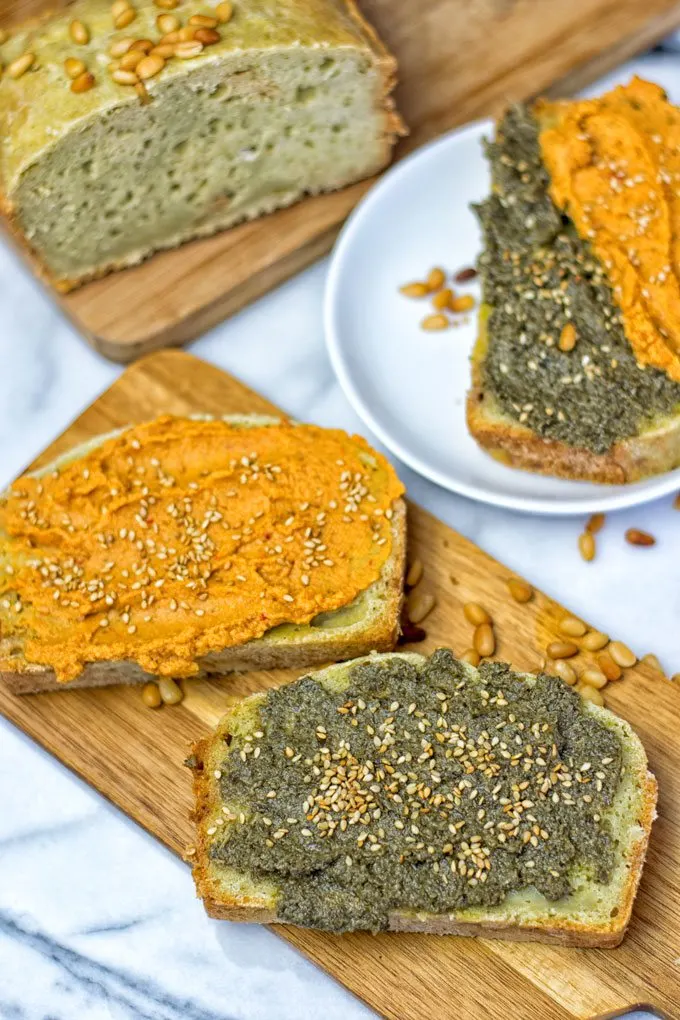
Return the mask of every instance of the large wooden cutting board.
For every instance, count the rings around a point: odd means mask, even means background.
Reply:
[[[644,666],[607,690],[609,705],[636,726],[660,784],[659,812],[631,928],[622,946],[615,950],[567,950],[532,944],[421,935],[338,936],[280,927],[276,930],[383,1015],[396,1020],[555,1020],[604,1014],[643,1001],[680,1018],[680,742],[680,689]],[[119,688],[12,697],[0,686],[0,711],[175,852],[180,854],[191,842],[189,772],[182,764],[190,743],[214,725],[232,699],[293,678],[292,672],[260,672],[215,681],[185,683],[187,695],[181,706],[154,712],[143,706],[138,688]],[[461,611],[465,601],[480,600],[493,615],[499,640],[498,655],[521,669],[536,668],[541,649],[558,634],[556,624],[565,611],[540,592],[527,606],[510,601],[505,583],[511,572],[419,507],[410,506],[410,552],[425,563],[425,582],[437,594],[437,606],[426,622],[428,639],[417,649],[427,651],[445,643],[460,653],[470,645],[470,628]],[[35,466],[93,435],[164,412],[271,412],[272,405],[228,375],[182,352],[162,352],[144,359],[131,368],[37,459]]]
[[[556,86],[565,94],[588,83],[629,56],[644,49],[680,23],[679,0],[409,0],[360,0],[362,8],[399,59],[401,83],[396,97],[412,134],[398,149],[399,156],[448,129],[481,116],[495,113],[510,101],[528,97]],[[128,361],[154,349],[181,344],[197,336],[326,252],[346,216],[371,184],[364,182],[337,194],[310,199],[277,214],[156,256],[141,266],[109,276],[59,300],[63,310],[96,349],[113,360]],[[0,22],[10,25],[53,3],[48,0],[5,0],[0,10]]]

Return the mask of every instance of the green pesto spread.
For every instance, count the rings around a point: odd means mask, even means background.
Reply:
[[[502,119],[494,141],[485,145],[494,183],[491,196],[476,209],[484,234],[484,254],[480,257],[484,302],[492,308],[487,325],[489,345],[484,368],[484,382],[506,414],[542,436],[602,454],[618,441],[638,434],[646,425],[680,406],[680,386],[659,370],[639,365],[629,344],[604,269],[587,242],[579,237],[573,225],[555,206],[549,194],[549,175],[541,159],[538,123],[525,106],[515,106]],[[569,321],[575,328],[578,340],[573,350],[565,353],[558,348],[561,331]]]
[[[458,662],[449,650],[439,650],[418,665],[403,659],[385,658],[352,666],[346,689],[333,693],[309,676],[270,692],[261,709],[260,729],[248,737],[233,738],[220,772],[222,800],[240,807],[241,814],[211,844],[212,858],[278,887],[277,914],[282,921],[329,930],[386,929],[391,910],[443,913],[467,907],[500,904],[509,892],[532,886],[554,901],[571,893],[575,867],[602,884],[611,877],[615,850],[605,815],[620,782],[622,751],[618,735],[585,711],[581,698],[558,678],[540,675],[533,682],[500,663],[485,664],[477,671]]]

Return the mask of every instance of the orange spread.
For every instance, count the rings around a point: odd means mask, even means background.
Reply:
[[[340,431],[282,423],[266,427],[240,428],[220,420],[200,421],[167,416],[127,430],[49,475],[20,477],[0,503],[0,636],[21,641],[26,661],[52,667],[62,682],[76,678],[87,661],[132,660],[154,675],[187,676],[197,672],[196,657],[259,637],[281,623],[307,624],[318,614],[345,606],[377,580],[390,553],[392,505],[404,490],[389,463],[363,440]]]
[[[617,88],[598,99],[558,103],[538,102],[535,112],[544,126],[540,134],[542,157],[551,177],[551,195],[557,206],[567,212],[582,237],[587,238],[606,269],[621,313],[625,332],[639,363],[663,369],[672,379],[680,382],[680,111],[666,101],[662,88],[635,77],[628,86]]]

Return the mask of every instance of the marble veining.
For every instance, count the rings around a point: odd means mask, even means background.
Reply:
[[[267,930],[210,921],[196,900],[188,868],[9,724],[0,720],[0,1020],[313,1020],[361,1020],[374,1014]],[[669,672],[680,671],[677,621],[680,617],[680,516],[668,500],[609,516],[594,565],[583,564],[575,550],[582,519],[549,520],[493,509],[450,495],[399,467],[412,497],[498,558],[599,627],[630,642],[639,654],[653,650]],[[0,245],[0,487],[8,482],[121,372],[93,353],[55,309],[45,293],[6,246]],[[326,265],[323,261],[192,345],[194,353],[228,370],[301,419],[365,432],[335,382],[323,345],[321,308]],[[680,100],[680,64],[678,56],[653,54],[616,73],[620,80],[635,70],[661,82]],[[633,549],[623,542],[623,531],[630,526],[644,527],[658,538],[652,550]]]

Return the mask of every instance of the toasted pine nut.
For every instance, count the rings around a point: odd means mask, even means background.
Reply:
[[[416,559],[411,563],[406,576],[406,584],[411,588],[415,587],[422,578],[424,570],[422,560]]]
[[[581,683],[583,684],[592,686],[598,689],[605,687],[608,682],[606,675],[601,670],[594,668],[590,668],[583,671],[581,675]]]
[[[420,282],[414,282],[405,285],[399,288],[401,294],[410,298],[421,298],[427,296],[430,292],[430,291],[426,283]]]
[[[608,646],[607,651],[616,664],[621,667],[626,668],[634,666],[637,661],[637,658],[630,648],[620,641],[612,641]]]
[[[607,652],[597,656],[597,661],[600,669],[609,681],[616,681],[620,679],[622,675],[622,671],[620,667]]]
[[[475,626],[479,626],[482,624],[490,624],[492,619],[488,612],[479,604],[475,602],[469,602],[464,605],[463,610],[464,615],[468,622]]]
[[[217,18],[201,14],[197,14],[191,16],[188,20],[188,24],[194,26],[201,28],[214,28],[217,26],[218,22]]]
[[[35,59],[35,54],[28,52],[23,54],[10,63],[7,68],[7,75],[13,79],[18,79],[31,67]]]
[[[161,698],[164,704],[173,705],[180,703],[183,699],[184,695],[180,686],[171,678],[161,677],[158,682],[158,686]]]
[[[477,269],[473,267],[466,267],[455,273],[454,279],[456,283],[463,283],[468,282],[476,278],[478,274]]]
[[[149,56],[153,55],[161,57],[165,61],[173,57],[174,55],[174,44],[159,44],[150,51]]]
[[[86,69],[86,65],[82,60],[70,57],[64,61],[64,68],[68,77],[73,80],[79,77]]]
[[[481,657],[487,657],[494,654],[496,646],[495,634],[490,623],[484,622],[477,626],[474,633],[473,642],[474,648]]]
[[[517,578],[510,578],[507,583],[511,597],[518,603],[526,603],[531,600],[533,593],[532,587],[526,582]]]
[[[146,55],[154,46],[153,40],[141,38],[135,40],[130,48],[133,51],[139,51]]]
[[[465,662],[475,667],[479,665],[480,661],[480,655],[473,647],[465,651],[460,657],[460,661]]]
[[[147,80],[157,75],[162,70],[165,65],[164,59],[160,56],[156,55],[148,55],[141,60],[136,69],[136,73],[141,80]]]
[[[219,42],[221,38],[220,34],[216,30],[209,28],[199,28],[195,31],[194,38],[199,41],[205,46],[209,46]]]
[[[128,86],[137,84],[139,80],[136,74],[132,71],[121,70],[120,68],[113,71],[111,75],[113,81],[119,84]]]
[[[137,15],[135,9],[131,7],[127,7],[124,11],[115,18],[114,23],[114,28],[117,30],[125,28],[134,21]]]
[[[574,325],[569,321],[562,329],[558,344],[560,350],[564,352],[569,352],[573,350],[576,344],[577,336]]]
[[[233,13],[233,4],[227,0],[223,0],[223,2],[219,3],[215,9],[215,12],[220,22],[224,24],[231,20]]]
[[[652,546],[656,543],[656,539],[650,534],[639,529],[633,528],[629,528],[625,533],[625,538],[628,543],[637,546],[647,547]]]
[[[652,653],[648,653],[642,656],[641,661],[665,676],[665,672],[657,656]]]
[[[139,98],[142,105],[145,105],[151,102],[151,98],[147,90],[144,82],[140,81],[134,85],[135,91]]]
[[[569,616],[562,619],[559,624],[560,631],[565,634],[572,637],[582,637],[586,632],[586,626],[582,621],[572,616]]]
[[[587,562],[592,561],[595,557],[596,550],[594,537],[592,533],[588,531],[584,531],[578,538],[578,545],[581,556]]]
[[[93,74],[87,71],[86,71],[73,80],[70,87],[72,92],[77,93],[83,93],[91,89],[95,83],[95,79]]]
[[[463,313],[472,310],[475,305],[475,300],[473,296],[468,294],[457,297],[454,297],[450,304],[451,310],[456,313]]]
[[[115,58],[120,58],[129,51],[135,41],[133,37],[126,37],[121,39],[114,41],[109,48],[109,54]]]
[[[553,641],[547,646],[546,651],[548,656],[553,659],[564,659],[572,657],[578,653],[579,649],[573,642],[563,641]]]
[[[142,700],[147,707],[153,708],[157,708],[161,706],[162,700],[159,688],[157,684],[153,682],[146,683],[142,690]]]
[[[114,0],[111,6],[111,15],[114,20],[121,14],[123,13],[131,7],[130,0]]]
[[[575,685],[577,681],[577,674],[573,667],[564,659],[556,659],[552,665],[552,668],[557,675],[565,682],[571,686]]]
[[[176,15],[168,13],[164,13],[157,16],[156,21],[157,28],[163,35],[178,30],[180,27],[180,22]]]
[[[410,594],[407,599],[407,610],[408,616],[412,623],[417,624],[421,622],[432,610],[436,604],[436,600],[433,594],[421,591],[420,588],[415,588]]]
[[[88,43],[90,36],[88,28],[80,20],[73,20],[69,26],[69,34],[71,38],[76,44],[83,45]]]
[[[186,26],[178,30],[178,41],[182,42],[185,41],[193,41],[195,34],[195,28]]]
[[[439,311],[442,311],[450,307],[450,303],[454,297],[453,292],[450,288],[445,288],[434,294],[432,300],[432,304],[435,309]]]
[[[189,59],[194,57],[201,53],[203,46],[199,41],[192,41],[180,42],[175,45],[175,56],[181,59]]]
[[[422,329],[429,331],[437,331],[446,329],[450,327],[450,323],[447,317],[441,313],[436,313],[425,317],[421,322]]]
[[[589,684],[579,684],[576,689],[584,700],[591,702],[600,706],[605,706],[604,698],[600,690]]]
[[[583,648],[591,652],[600,650],[608,644],[609,640],[608,635],[598,631],[589,631],[583,638],[581,643]]]
[[[440,267],[435,267],[429,273],[426,281],[429,291],[432,292],[440,290],[445,285],[446,277],[444,272]]]
[[[160,8],[166,10],[171,10],[176,8],[179,4],[179,0],[154,0],[155,5]]]
[[[158,45],[174,44],[181,41],[180,36],[179,30],[168,33],[161,38]]]
[[[604,525],[606,519],[604,513],[593,513],[586,524],[586,531],[592,534],[598,533]]]
[[[145,58],[145,54],[140,50],[131,49],[131,50],[122,56],[119,66],[123,71],[134,71],[139,63]]]

